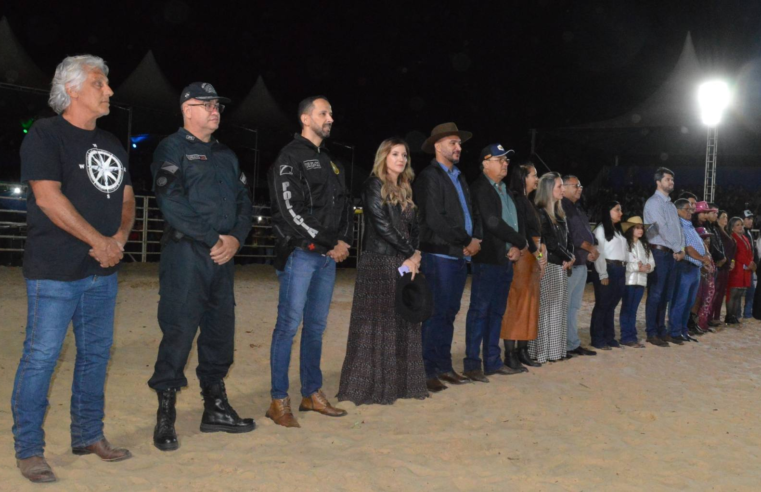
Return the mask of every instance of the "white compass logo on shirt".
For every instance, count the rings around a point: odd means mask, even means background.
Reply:
[[[124,167],[117,157],[111,152],[96,147],[87,151],[84,168],[85,167],[89,178],[93,185],[100,191],[107,194],[107,198],[110,198],[110,193],[117,191],[123,182],[124,176]]]

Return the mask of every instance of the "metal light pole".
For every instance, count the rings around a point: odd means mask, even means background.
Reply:
[[[703,201],[714,202],[717,170],[718,126],[721,121],[723,113],[729,105],[731,98],[729,88],[726,82],[716,80],[701,84],[698,91],[698,101],[700,105],[702,122],[707,126],[707,136],[704,191]]]

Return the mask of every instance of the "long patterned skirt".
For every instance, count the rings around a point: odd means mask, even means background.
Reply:
[[[365,252],[360,258],[357,273],[346,354],[341,374],[338,401],[348,400],[358,404],[393,404],[397,398],[426,398],[428,394],[422,354],[421,324],[408,322],[396,314],[395,303],[396,281],[399,275],[397,269],[405,259],[401,255],[391,256]]]
[[[567,339],[567,317],[569,301],[567,272],[558,265],[547,263],[545,274],[540,283],[540,302],[538,332],[536,340],[529,342],[528,347],[530,356],[539,362],[556,361],[565,357],[567,349],[566,345]]]

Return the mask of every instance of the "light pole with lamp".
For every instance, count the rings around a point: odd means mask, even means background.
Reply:
[[[715,80],[702,83],[698,90],[698,100],[701,111],[701,118],[707,129],[706,163],[703,200],[710,202],[714,201],[716,178],[718,135],[718,126],[721,121],[723,113],[729,105],[731,97],[728,85],[722,81]]]

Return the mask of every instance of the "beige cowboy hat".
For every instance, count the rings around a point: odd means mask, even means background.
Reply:
[[[425,140],[422,146],[422,150],[427,153],[432,154],[434,153],[434,144],[441,139],[448,136],[455,135],[459,136],[463,143],[470,139],[472,136],[472,132],[460,131],[455,123],[451,122],[446,123],[440,124],[434,127],[429,138]]]
[[[643,219],[639,216],[634,216],[629,218],[626,222],[622,222],[621,225],[622,231],[625,233],[627,230],[636,225],[643,225],[645,232],[652,224],[644,224]]]

